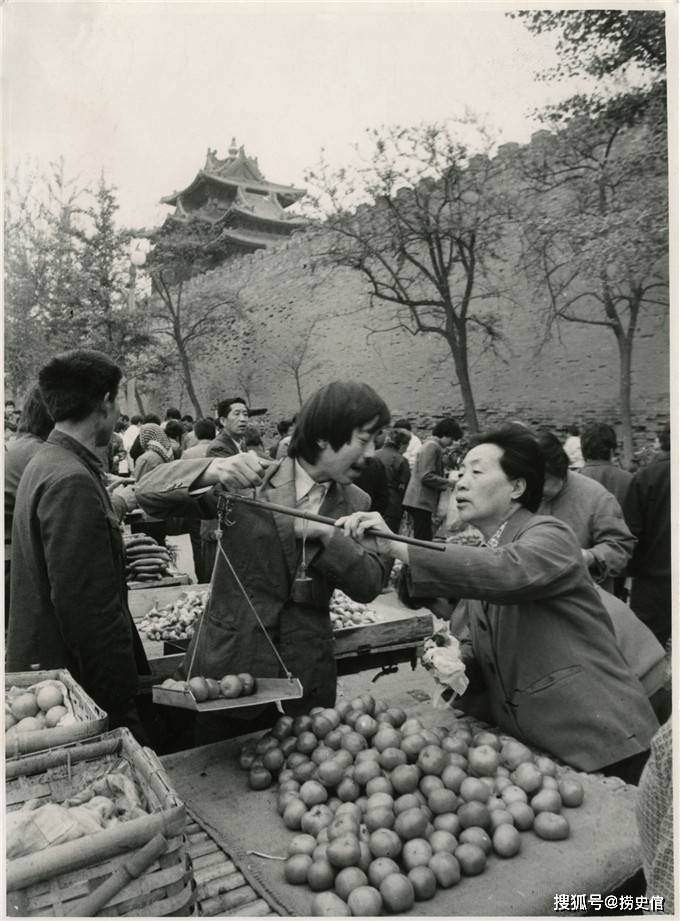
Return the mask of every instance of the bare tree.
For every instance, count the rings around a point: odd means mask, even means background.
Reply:
[[[204,357],[217,349],[231,320],[242,312],[238,293],[224,287],[224,282],[202,274],[221,263],[224,256],[213,229],[196,221],[188,225],[161,231],[155,235],[153,248],[148,259],[148,270],[155,299],[151,298],[151,314],[155,335],[170,340],[177,358],[180,373],[197,417],[202,417],[203,413],[194,382],[194,364],[199,357]]]
[[[499,165],[485,153],[472,156],[468,145],[457,138],[472,131],[471,123],[460,123],[455,130],[439,124],[408,128],[390,128],[369,131],[371,150],[366,166],[354,171],[331,171],[324,165],[307,177],[317,209],[326,218],[318,227],[317,259],[356,270],[366,279],[373,316],[370,327],[374,333],[402,330],[412,335],[433,335],[443,337],[451,354],[464,405],[465,418],[470,431],[477,431],[478,423],[470,371],[471,348],[495,350],[502,338],[497,301],[508,294],[496,273],[502,263],[503,240],[510,220],[509,201],[499,180]],[[488,151],[491,141],[482,131],[482,138]]]
[[[319,327],[322,317],[315,317],[311,321],[307,321],[292,333],[288,345],[275,350],[282,368],[294,378],[299,405],[303,405],[304,399],[302,385],[303,377],[323,368],[323,362],[315,359],[316,343],[320,334]]]
[[[531,145],[524,153],[524,168],[530,194],[524,196],[525,212],[523,216],[524,265],[545,302],[547,336],[557,324],[565,322],[610,329],[616,340],[619,357],[619,405],[622,424],[625,462],[630,465],[633,455],[631,392],[633,347],[642,315],[654,311],[665,317],[668,306],[668,205],[665,121],[654,117],[645,103],[643,119],[622,120],[619,102],[615,110],[593,119],[588,114],[568,118],[556,133],[543,135],[541,145]]]

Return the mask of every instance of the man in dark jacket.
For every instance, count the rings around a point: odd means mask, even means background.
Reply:
[[[244,399],[240,397],[231,397],[220,401],[217,408],[218,416],[222,429],[209,446],[205,456],[212,457],[230,457],[245,451],[245,437],[249,416],[249,412]],[[198,582],[209,582],[213,571],[217,546],[215,534],[218,524],[216,519],[208,519],[200,523],[200,535],[201,549],[197,571]]]
[[[616,497],[622,508],[632,480],[632,474],[622,469],[614,461],[617,449],[617,440],[615,431],[609,424],[596,422],[587,425],[581,435],[581,446],[584,463],[580,470],[581,474],[597,481]]]
[[[122,371],[105,354],[95,351],[77,350],[56,356],[40,371],[39,384],[44,403],[56,423],[45,444],[26,467],[17,491],[12,537],[13,557],[6,670],[11,671],[65,667],[109,716],[109,727],[128,726],[140,741],[149,744],[135,702],[140,673],[149,673],[149,666],[128,608],[122,535],[96,449],[108,445],[119,412],[117,394]]]
[[[627,524],[638,541],[628,570],[632,578],[630,605],[636,614],[652,631],[664,646],[671,634],[672,591],[671,542],[671,497],[670,430],[668,426],[659,433],[660,450],[648,465],[635,474],[626,498],[623,511]]]

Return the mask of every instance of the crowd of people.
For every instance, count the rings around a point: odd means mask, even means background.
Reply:
[[[289,670],[302,680],[303,698],[283,705],[292,714],[334,705],[337,683],[328,603],[335,588],[364,603],[388,588],[395,559],[404,595],[420,604],[446,599],[464,649],[470,686],[456,704],[581,770],[607,772],[637,783],[659,727],[670,718],[670,694],[663,664],[671,636],[670,429],[661,430],[654,460],[631,475],[618,464],[616,431],[606,422],[590,423],[564,443],[554,432],[511,420],[479,435],[465,435],[456,418],[441,418],[421,441],[408,419],[394,419],[383,399],[367,384],[334,381],[314,392],[294,418],[279,423],[275,440],[266,446],[242,396],[220,400],[215,418],[193,419],[170,407],[164,415],[121,416],[117,400],[122,371],[103,353],[81,350],[57,355],[41,369],[37,383],[25,398],[18,428],[5,443],[7,670],[66,667],[109,715],[109,726],[128,725],[139,739],[162,750],[175,731],[137,693],[150,667],[128,607],[122,522],[129,519],[162,542],[169,520],[180,521],[191,538],[198,580],[211,583],[210,601],[181,671],[217,678],[232,671],[275,677]],[[219,507],[220,493],[256,489],[260,499],[336,520],[334,526],[241,504],[226,528]],[[209,742],[228,733],[233,716],[205,715],[191,727],[194,741]],[[267,726],[272,710],[249,708],[241,717]],[[422,543],[416,547],[392,539],[406,531]]]

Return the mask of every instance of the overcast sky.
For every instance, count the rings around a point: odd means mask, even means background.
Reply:
[[[521,23],[503,15],[512,6],[493,2],[333,3],[127,2],[123,0],[81,3],[4,0],[5,166],[7,172],[30,156],[43,164],[64,155],[67,174],[94,181],[101,171],[118,187],[121,223],[135,227],[157,225],[167,211],[158,198],[188,184],[203,165],[207,146],[226,156],[232,136],[258,159],[263,172],[272,181],[302,185],[305,169],[316,164],[322,147],[331,163],[339,167],[352,156],[351,148],[366,128],[391,123],[408,124],[449,118],[469,107],[499,129],[503,140],[526,141],[535,127],[529,111],[567,91],[536,81],[535,72],[555,62],[552,38],[532,36]]]

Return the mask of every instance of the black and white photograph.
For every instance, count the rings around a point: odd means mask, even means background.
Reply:
[[[4,497],[4,786],[0,913],[4,917],[637,917],[676,914],[673,629],[680,600],[678,541],[678,0],[631,2],[445,0],[7,0],[0,8],[2,51]]]

